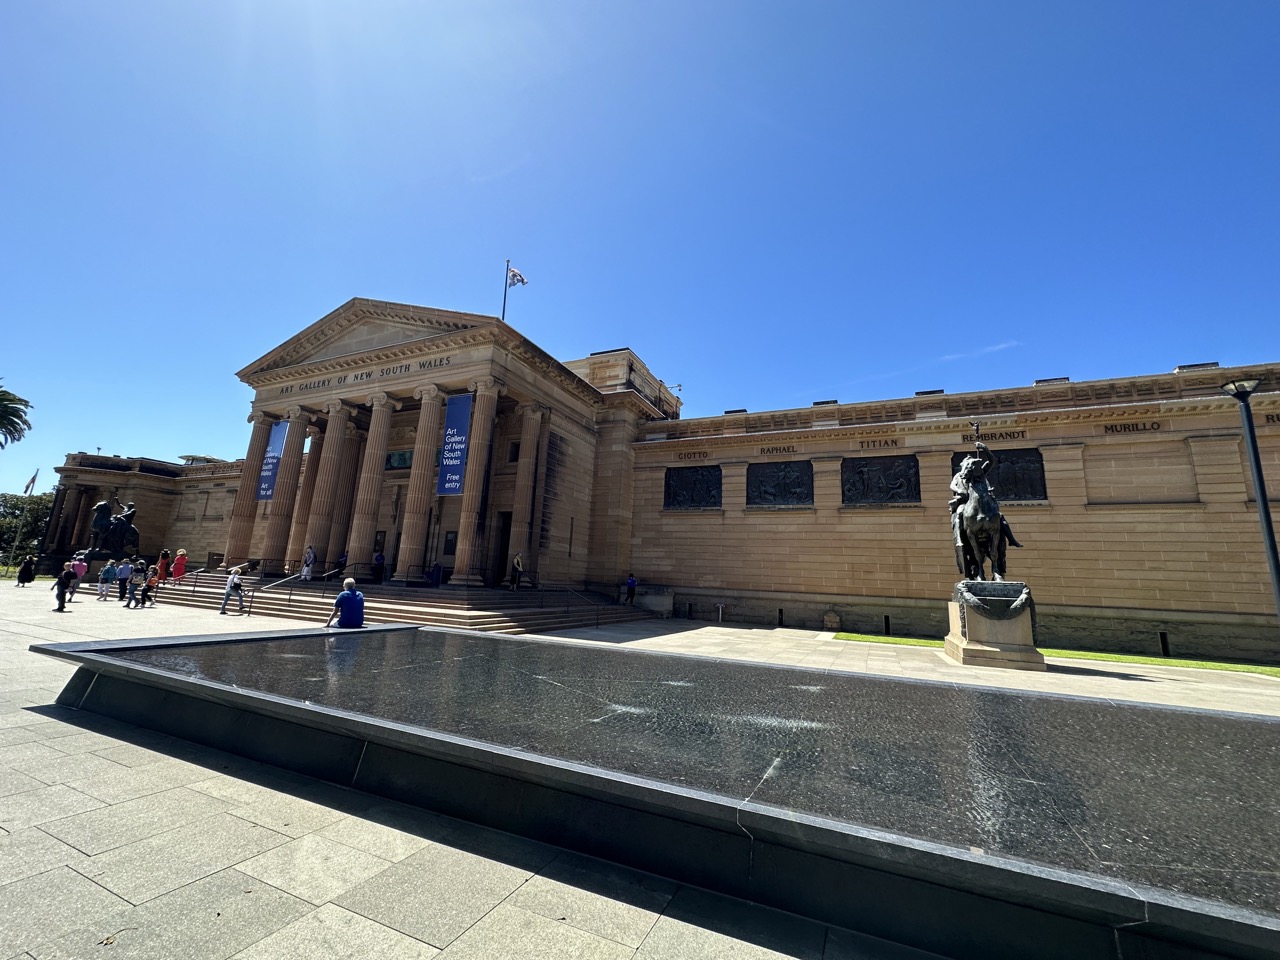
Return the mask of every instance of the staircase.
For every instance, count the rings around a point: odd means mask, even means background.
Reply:
[[[386,584],[359,586],[365,597],[365,623],[415,623],[451,629],[466,629],[505,634],[540,633],[651,619],[651,615],[634,607],[619,605],[600,595],[554,588],[531,588],[517,592],[501,589],[417,588]],[[245,603],[253,615],[310,620],[321,626],[331,612],[338,588],[335,584],[291,582],[264,589],[266,583],[244,576]],[[161,587],[156,598],[159,604],[214,608],[221,606],[226,580],[225,574],[208,572],[188,575],[181,584]],[[228,607],[237,605],[233,597]]]

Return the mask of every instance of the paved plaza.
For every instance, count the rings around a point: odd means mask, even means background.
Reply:
[[[52,705],[74,667],[27,651],[32,643],[316,627],[316,622],[218,615],[214,610],[163,606],[133,612],[83,590],[65,614],[52,613],[52,593],[39,584],[23,589],[0,585],[0,958],[358,958],[734,958],[801,957],[821,960],[924,959],[924,954],[296,775],[95,716]],[[569,632],[565,638],[784,665],[1280,716],[1280,681],[1259,675],[1053,660],[1047,674],[955,667],[933,649],[843,642],[811,631],[657,621]]]

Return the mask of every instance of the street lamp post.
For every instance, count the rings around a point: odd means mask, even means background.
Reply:
[[[1252,474],[1256,505],[1258,510],[1264,548],[1266,552],[1278,614],[1280,614],[1280,556],[1277,552],[1277,545],[1262,470],[1249,398],[1259,385],[1259,380],[1243,380],[1224,384],[1221,390],[1239,402],[1244,436]]]

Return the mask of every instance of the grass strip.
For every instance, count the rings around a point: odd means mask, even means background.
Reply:
[[[1257,674],[1280,678],[1280,666],[1276,666],[1230,661],[1215,661],[1157,657],[1075,650],[1041,648],[1041,653],[1047,657],[1101,661],[1128,664],[1213,670]],[[907,637],[837,633],[834,637],[839,640],[907,646],[940,648],[944,647],[944,641]]]

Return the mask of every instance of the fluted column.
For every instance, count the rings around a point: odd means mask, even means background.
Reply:
[[[303,478],[294,509],[289,538],[286,550],[286,560],[290,562],[301,560],[305,552],[307,528],[312,500],[323,447],[323,434],[317,426],[308,426],[306,433],[312,439],[306,457]]]
[[[335,492],[340,471],[350,409],[340,401],[333,401],[324,408],[328,418],[325,428],[324,443],[308,518],[306,540],[314,550],[326,570],[330,559],[327,554],[332,520]]]
[[[287,411],[288,427],[284,446],[278,466],[270,515],[268,519],[262,549],[264,572],[278,572],[283,570],[299,479],[306,428],[314,417],[295,405]]]
[[[372,395],[366,400],[372,411],[364,455],[361,464],[348,545],[355,563],[368,563],[371,557],[381,502],[385,472],[385,465],[392,413],[401,408],[402,403],[383,392]]]
[[[77,501],[76,493],[81,489],[77,486],[68,488],[68,495],[64,498],[63,507],[55,535],[54,543],[57,550],[62,551],[67,547],[74,521]]]
[[[541,406],[534,404],[524,404],[519,407],[517,412],[521,418],[521,432],[519,456],[515,485],[509,553],[505,567],[509,570],[516,553],[529,550],[530,528],[538,441],[543,415]],[[525,571],[532,569],[531,558],[526,554]]]
[[[90,538],[89,533],[91,525],[90,519],[92,504],[97,493],[94,488],[81,488],[82,495],[75,519],[71,542],[73,548],[88,547]]]
[[[416,389],[413,397],[422,401],[417,427],[406,502],[404,523],[394,579],[410,579],[424,555],[428,533],[428,515],[434,491],[436,462],[434,456],[438,441],[440,428],[441,401],[439,388],[433,384]],[[417,576],[422,577],[425,571],[418,569]]]
[[[478,558],[477,528],[487,470],[498,396],[505,387],[497,378],[486,377],[471,382],[468,389],[476,394],[472,415],[457,545],[452,583],[476,586],[483,585],[483,576],[472,572]]]
[[[364,432],[356,429],[353,424],[348,424],[345,443],[346,448],[335,494],[333,517],[330,529],[329,543],[335,561],[344,551],[348,552],[350,522],[352,513],[358,468],[363,459]],[[360,562],[355,559],[348,562]]]
[[[56,550],[58,544],[56,538],[59,528],[68,488],[60,484],[56,487],[55,496],[46,528],[40,542],[39,553]]]
[[[224,562],[227,567],[235,566],[247,560],[257,509],[256,492],[269,439],[270,430],[276,419],[262,412],[256,412],[248,418],[254,425],[232,510]]]

